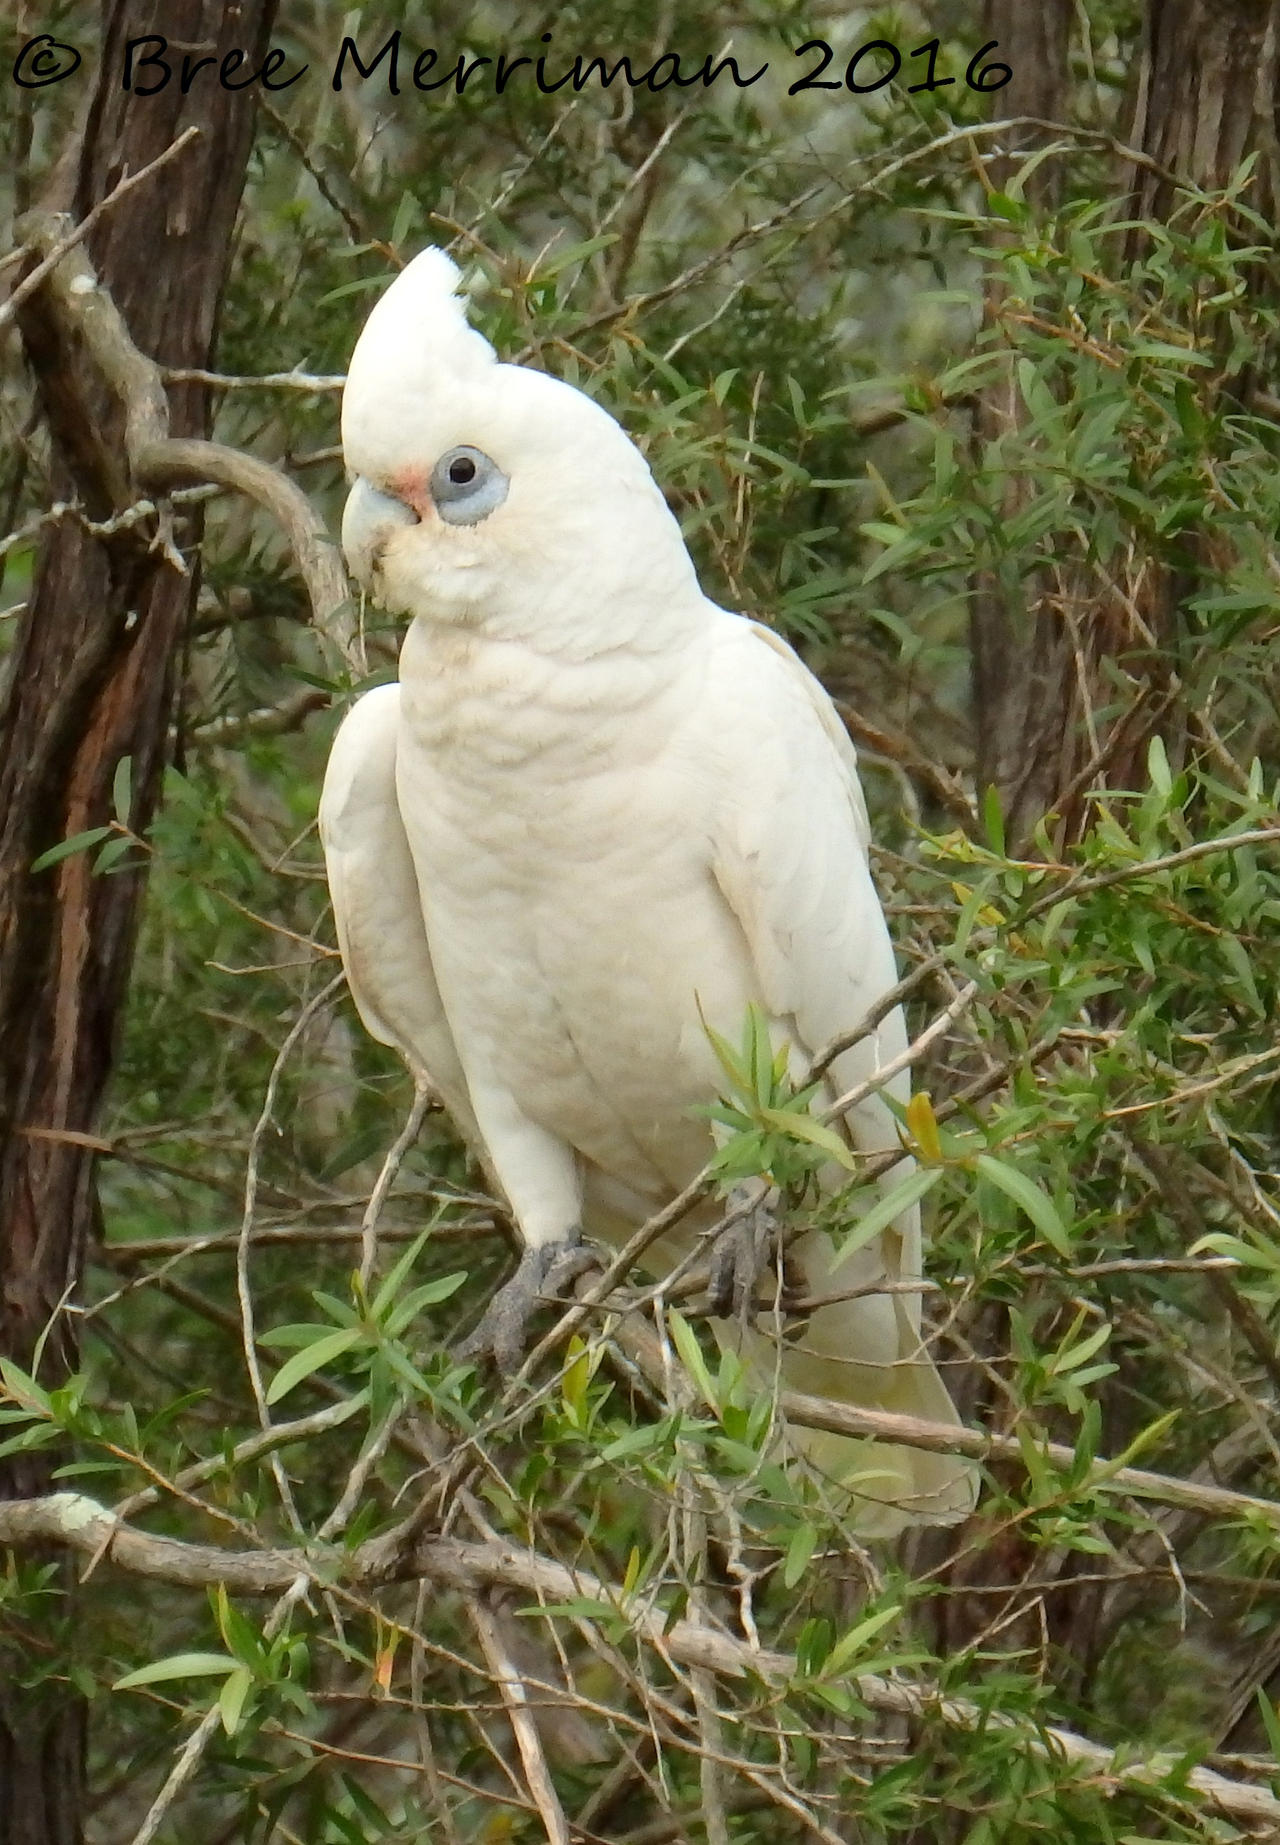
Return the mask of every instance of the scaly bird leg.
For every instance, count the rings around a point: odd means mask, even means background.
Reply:
[[[749,1320],[753,1313],[757,1287],[765,1271],[776,1267],[781,1249],[781,1221],[777,1211],[779,1192],[757,1180],[745,1182],[731,1188],[724,1220],[712,1248],[707,1296],[708,1313],[716,1317]],[[784,1271],[783,1300],[787,1292],[787,1279]]]
[[[564,1239],[525,1249],[514,1275],[497,1291],[474,1329],[456,1350],[461,1360],[492,1358],[505,1378],[516,1372],[528,1342],[528,1323],[534,1311],[544,1302],[557,1299],[568,1284],[598,1260],[593,1251],[582,1242],[581,1230],[575,1227]]]

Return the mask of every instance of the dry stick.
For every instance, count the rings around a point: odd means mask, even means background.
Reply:
[[[822,1111],[822,1119],[827,1120],[841,1116],[880,1089],[895,1076],[913,1065],[933,1043],[943,1036],[973,1001],[979,990],[977,981],[969,981],[942,1012],[910,1043],[896,1056],[877,1068],[872,1075],[839,1097]]]
[[[386,1155],[362,1219],[361,1228],[362,1254],[359,1275],[362,1286],[368,1288],[376,1265],[378,1248],[378,1223],[388,1195],[407,1152],[416,1139],[426,1113],[437,1097],[428,1079],[418,1076],[415,1080],[414,1102],[399,1135]]]
[[[834,1037],[813,1057],[800,1085],[804,1087],[822,1077],[835,1059],[866,1037],[905,999],[911,996],[932,975],[947,965],[947,955],[940,951],[928,957],[883,994],[868,1010],[857,1026]]]
[[[192,1778],[221,1721],[219,1702],[215,1699],[181,1749],[169,1774],[134,1836],[131,1845],[150,1845],[170,1808]],[[310,1585],[307,1574],[299,1572],[271,1611],[264,1625],[264,1638],[269,1640],[277,1634],[297,1601],[305,1595]]]
[[[1143,860],[1094,875],[1078,875],[1064,885],[1047,893],[1030,906],[1023,920],[1029,920],[1064,899],[1090,894],[1129,880],[1175,868],[1220,851],[1233,851],[1241,848],[1280,842],[1280,827],[1266,827],[1197,842],[1176,852],[1148,860]]]
[[[249,1250],[255,1216],[261,1144],[272,1118],[280,1077],[288,1057],[318,1011],[337,990],[345,977],[338,973],[301,1009],[273,1062],[260,1114],[253,1129],[247,1154],[243,1214],[236,1250],[236,1282],[244,1357],[261,1428],[265,1431],[271,1428],[271,1417],[259,1365],[254,1310],[248,1275]],[[292,1493],[277,1455],[271,1455],[271,1468],[280,1498],[296,1530],[302,1530]]]
[[[185,1235],[132,1239],[128,1242],[104,1244],[93,1251],[91,1259],[102,1266],[125,1270],[146,1261],[222,1254],[235,1246],[239,1230],[202,1236]],[[277,1225],[256,1229],[254,1239],[257,1247],[276,1246],[323,1247],[362,1242],[363,1228],[358,1224],[321,1226]],[[434,1226],[433,1240],[468,1240],[481,1235],[498,1234],[498,1226],[490,1219],[463,1219]],[[421,1224],[397,1224],[379,1227],[379,1241],[408,1242],[421,1233]],[[432,1191],[413,1195],[402,1202],[413,1203],[419,1195],[434,1204],[477,1204],[477,1198]]]
[[[346,374],[312,374],[297,370],[256,375],[233,375],[192,367],[162,366],[161,374],[166,383],[199,383],[218,390],[261,389],[294,389],[311,393],[339,393],[345,386]]]
[[[527,1686],[507,1651],[494,1613],[481,1596],[473,1596],[468,1603],[468,1612],[488,1662],[490,1672],[504,1704],[519,1751],[529,1790],[546,1830],[548,1845],[569,1845],[570,1837],[567,1819],[555,1789],[530,1706]]]
[[[29,235],[28,226],[33,220],[23,218],[18,225],[18,231],[30,247],[46,247],[46,254],[33,270],[16,286],[5,303],[0,306],[0,328],[13,319],[19,306],[40,287],[62,259],[87,237],[104,215],[124,196],[167,164],[202,132],[194,125],[187,129],[152,161],[134,173],[125,177],[76,224],[50,245],[42,246],[42,239]]]
[[[423,1578],[469,1593],[495,1584],[558,1603],[587,1597],[619,1608],[642,1640],[682,1664],[737,1679],[749,1676],[785,1686],[797,1677],[797,1663],[790,1654],[754,1648],[728,1634],[684,1618],[668,1625],[666,1612],[625,1597],[619,1587],[512,1544],[427,1537],[407,1559],[385,1538],[371,1539],[353,1551],[323,1559],[295,1551],[230,1551],[139,1532],[116,1522],[109,1511],[87,1496],[67,1491],[37,1499],[0,1502],[0,1542],[21,1546],[53,1543],[91,1554],[106,1545],[112,1561],[135,1574],[187,1586],[222,1584],[240,1593],[296,1592],[299,1575],[321,1582],[320,1569],[327,1562],[335,1579],[373,1586],[395,1580]],[[943,1696],[937,1688],[871,1673],[848,1677],[849,1688],[870,1707],[913,1719],[934,1719],[958,1730],[1001,1730],[1037,1757],[1087,1768],[1118,1789],[1154,1788],[1182,1768],[1176,1757],[1154,1756],[1118,1760],[1111,1750],[1071,1731],[999,1713],[968,1700]],[[1267,1789],[1244,1785],[1198,1767],[1185,1773],[1185,1786],[1232,1816],[1280,1823],[1280,1800]],[[967,1451],[967,1433],[906,1418],[852,1411],[880,1425],[894,1424],[893,1439],[905,1440],[904,1425],[919,1442],[936,1430],[939,1443]],[[1280,1505],[1198,1487],[1195,1502],[1231,1500],[1234,1508],[1262,1509],[1280,1529]],[[1130,1489],[1134,1469],[1115,1473]],[[822,1411],[845,1411],[843,1405],[820,1405]]]
[[[265,509],[281,528],[306,586],[316,629],[357,676],[366,671],[363,650],[355,625],[347,581],[339,554],[306,496],[277,468],[217,442],[170,437],[167,398],[160,369],[136,347],[108,291],[102,288],[78,241],[84,226],[69,234],[65,215],[35,212],[23,218],[20,230],[30,246],[48,251],[42,279],[63,320],[76,331],[125,411],[125,445],[130,473],[139,484],[159,492],[181,481],[211,482],[246,495]]]
[[[883,1411],[875,1411],[798,1392],[782,1392],[779,1403],[786,1417],[801,1425],[858,1438],[872,1438],[940,1453],[963,1454],[979,1460],[1006,1460],[1026,1465],[1021,1443],[1015,1436],[994,1434]],[[1132,1496],[1230,1519],[1253,1515],[1280,1533],[1280,1502],[1182,1479],[1098,1458],[1078,1490],[1084,1491],[1103,1485]],[[1075,1450],[1065,1444],[1050,1441],[1037,1444],[1037,1452],[1057,1467],[1068,1469],[1076,1464]]]
[[[363,1406],[357,1397],[343,1397],[322,1409],[288,1423],[277,1424],[246,1438],[234,1446],[229,1454],[219,1454],[190,1465],[173,1475],[173,1486],[185,1492],[224,1472],[228,1472],[279,1448],[329,1431],[344,1424]],[[153,1485],[135,1491],[113,1507],[113,1517],[124,1519],[161,1500],[161,1488]]]

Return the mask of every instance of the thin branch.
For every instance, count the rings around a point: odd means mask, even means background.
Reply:
[[[419,1078],[415,1080],[414,1101],[400,1133],[387,1154],[372,1191],[361,1224],[361,1246],[360,1281],[366,1288],[370,1284],[377,1260],[379,1221],[387,1198],[406,1154],[416,1140],[427,1112],[437,1100],[436,1092],[427,1080]]]
[[[283,1042],[273,1064],[259,1117],[252,1132],[247,1157],[243,1212],[240,1232],[236,1248],[236,1288],[239,1305],[243,1353],[261,1428],[265,1431],[271,1429],[271,1417],[259,1364],[254,1309],[248,1274],[249,1249],[254,1224],[262,1143],[273,1114],[277,1090],[287,1059],[323,1005],[336,993],[345,976],[336,974],[300,1011]],[[296,1529],[301,1529],[290,1486],[275,1454],[270,1461],[281,1500]]]
[[[290,389],[304,392],[330,394],[342,392],[346,381],[345,374],[311,374],[299,370],[251,375],[235,375],[216,372],[194,367],[179,367],[161,366],[160,371],[165,383],[198,383],[214,389],[227,391],[245,389]]]
[[[263,461],[216,442],[169,436],[168,400],[159,367],[136,347],[108,291],[102,288],[84,252],[68,231],[65,214],[29,213],[20,227],[26,242],[49,253],[41,272],[46,294],[62,322],[79,336],[125,412],[125,447],[131,478],[146,490],[163,491],[180,482],[215,483],[245,495],[264,508],[283,531],[310,598],[314,624],[358,676],[366,668],[344,570],[337,549],[307,497],[286,475]]]
[[[176,1757],[173,1767],[133,1838],[132,1845],[150,1845],[174,1803],[193,1777],[206,1750],[221,1722],[220,1706],[216,1698]],[[296,1602],[305,1595],[309,1587],[309,1579],[306,1573],[297,1573],[268,1617],[264,1627],[264,1638],[270,1640],[279,1632]]]
[[[497,1585],[557,1603],[588,1598],[619,1608],[640,1638],[680,1664],[736,1679],[751,1678],[785,1686],[797,1677],[797,1663],[790,1654],[757,1648],[702,1623],[669,1617],[581,1568],[576,1570],[513,1544],[428,1537],[403,1555],[393,1533],[327,1559],[294,1550],[232,1552],[132,1530],[92,1499],[71,1491],[35,1499],[0,1502],[0,1542],[21,1546],[53,1543],[90,1554],[105,1546],[112,1561],[137,1575],[187,1586],[223,1585],[242,1593],[298,1593],[299,1577],[323,1584],[326,1566],[332,1579],[369,1585],[423,1577],[467,1593]],[[1267,1789],[1240,1783],[1204,1769],[1185,1770],[1179,1756],[1124,1757],[1067,1729],[1000,1713],[970,1701],[943,1696],[937,1687],[869,1673],[849,1676],[849,1688],[869,1707],[910,1719],[939,1721],[953,1729],[1003,1731],[1040,1758],[1086,1768],[1115,1789],[1151,1789],[1176,1776],[1179,1784],[1234,1817],[1280,1823],[1280,1800]],[[1223,1495],[1265,1509],[1280,1522],[1280,1506]],[[939,1435],[951,1439],[971,1432],[939,1428]],[[876,1420],[911,1425],[916,1419],[885,1416]],[[153,1834],[139,1834],[133,1845],[144,1845]]]
[[[16,227],[29,248],[46,248],[44,257],[13,290],[8,299],[0,308],[0,329],[14,318],[18,307],[40,288],[62,259],[75,249],[115,204],[145,180],[155,175],[202,132],[198,126],[192,124],[154,160],[134,173],[127,175],[75,225],[49,244],[31,235],[25,219]]]
[[[842,1116],[881,1088],[895,1076],[913,1065],[940,1038],[945,1034],[972,1002],[978,993],[977,981],[969,981],[942,1012],[902,1051],[883,1065],[877,1067],[873,1074],[839,1097],[822,1111],[822,1118],[826,1120]]]
[[[570,1834],[567,1819],[554,1786],[538,1730],[531,1711],[528,1691],[519,1671],[507,1651],[498,1622],[484,1597],[473,1597],[469,1603],[468,1612],[506,1711],[522,1762],[529,1790],[546,1830],[548,1845],[569,1845]]]

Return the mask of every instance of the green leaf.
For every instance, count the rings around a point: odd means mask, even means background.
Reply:
[[[675,1308],[669,1308],[667,1317],[675,1344],[686,1369],[697,1385],[704,1399],[714,1414],[719,1414],[719,1406],[713,1382],[695,1333],[686,1319]]]
[[[591,1367],[589,1349],[581,1338],[576,1335],[569,1342],[568,1349],[569,1361],[564,1370],[561,1383],[562,1396],[566,1409],[576,1426],[581,1424],[591,1376]]]
[[[118,1691],[188,1677],[208,1676],[232,1673],[242,1669],[239,1662],[229,1655],[200,1652],[192,1652],[170,1656],[140,1668],[115,1681],[111,1689]]]
[[[1149,776],[1154,789],[1166,800],[1170,797],[1172,790],[1172,777],[1167,755],[1163,741],[1159,736],[1153,736],[1148,743],[1147,763]]]
[[[223,1729],[228,1736],[234,1735],[240,1724],[245,1703],[253,1686],[253,1676],[247,1667],[239,1666],[229,1674],[219,1694],[218,1707]]]
[[[310,1345],[318,1338],[326,1335],[331,1330],[328,1326],[313,1322],[288,1323],[263,1331],[257,1339],[260,1344],[271,1347],[301,1347]]]
[[[515,1610],[518,1615],[529,1617],[550,1616],[561,1616],[578,1619],[599,1620],[616,1620],[619,1611],[607,1602],[586,1597],[559,1602],[529,1605]]]
[[[1277,1765],[1280,1766],[1280,1715],[1263,1687],[1259,1687],[1257,1693],[1258,1706],[1270,1748]]]
[[[876,1205],[859,1221],[856,1227],[841,1243],[831,1267],[832,1273],[853,1253],[867,1243],[895,1220],[902,1213],[921,1200],[943,1175],[944,1167],[917,1168],[880,1198]]]
[[[283,1365],[272,1381],[266,1393],[268,1406],[278,1402],[302,1381],[323,1366],[361,1342],[365,1336],[361,1327],[347,1327],[322,1335],[298,1352]]]
[[[387,1333],[396,1338],[427,1307],[438,1304],[456,1293],[468,1278],[465,1271],[456,1271],[448,1275],[423,1284],[411,1290],[396,1303],[392,1312],[388,1314],[385,1324]]]
[[[93,870],[94,876],[104,875],[112,870],[124,856],[136,843],[134,838],[125,834],[117,834],[102,845],[95,859]],[[143,861],[135,859],[129,866],[120,869],[131,869]]]
[[[788,1589],[794,1588],[804,1575],[811,1561],[819,1540],[819,1530],[812,1524],[807,1522],[798,1526],[793,1533],[787,1548],[783,1569],[783,1584]]]
[[[5,1394],[25,1411],[46,1416],[52,1415],[52,1403],[48,1392],[11,1360],[0,1356],[0,1384]]]
[[[99,826],[73,835],[38,856],[32,863],[30,869],[32,873],[44,870],[68,857],[91,848],[107,838],[114,830],[108,826]]]
[[[370,1305],[370,1311],[376,1320],[395,1298],[431,1234],[431,1227],[427,1226],[404,1250],[382,1282]]]
[[[120,825],[125,828],[129,827],[132,802],[132,759],[130,755],[125,755],[120,758],[113,777],[112,792],[113,810]]]
[[[1069,1374],[1085,1364],[1110,1338],[1112,1329],[1109,1323],[1100,1326],[1078,1344],[1055,1356],[1050,1363],[1050,1371],[1055,1375]]]
[[[407,189],[401,195],[388,240],[393,248],[402,244],[419,222],[420,212],[418,200],[413,192]]]
[[[867,1642],[901,1615],[903,1609],[897,1604],[870,1615],[856,1625],[836,1643],[821,1666],[822,1676],[835,1676],[848,1666],[858,1654],[865,1651]]]
[[[539,261],[535,273],[529,277],[530,283],[552,278],[573,263],[584,261],[592,255],[616,242],[619,233],[605,233],[552,252]]]
[[[989,784],[983,798],[983,822],[988,842],[994,852],[1003,857],[1005,853],[1005,828],[999,789],[993,784]]]
[[[1220,947],[1235,976],[1236,982],[1243,993],[1251,1009],[1258,1018],[1265,1018],[1267,1010],[1257,986],[1249,953],[1238,937],[1230,933],[1224,933],[1219,938]]]
[[[806,1110],[781,1108],[765,1106],[760,1111],[762,1121],[789,1136],[818,1146],[848,1171],[856,1171],[856,1163],[846,1142],[834,1129],[818,1121]]]
[[[383,289],[389,281],[384,272],[376,275],[359,278],[337,286],[325,293],[315,305],[317,309],[336,301],[358,293],[365,293]]]
[[[1072,1242],[1069,1232],[1052,1200],[1040,1186],[1020,1170],[986,1153],[975,1156],[976,1169],[1020,1208],[1058,1253],[1069,1258],[1072,1253]]]

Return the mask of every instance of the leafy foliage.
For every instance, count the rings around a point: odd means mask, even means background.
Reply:
[[[342,492],[333,391],[251,382],[288,369],[340,373],[371,291],[425,239],[475,254],[476,313],[493,342],[596,393],[637,435],[680,515],[709,594],[785,629],[831,685],[862,744],[887,896],[918,1028],[973,981],[974,999],[921,1061],[901,1130],[919,1165],[884,1201],[753,1016],[720,1054],[717,1179],[767,1172],[850,1252],[916,1195],[932,1232],[927,1307],[971,1421],[1010,1438],[988,1461],[981,1511],[961,1533],[869,1555],[821,1480],[783,1457],[776,1404],[705,1340],[695,1295],[628,1284],[561,1343],[528,1383],[506,1391],[450,1354],[505,1258],[500,1221],[445,1119],[429,1116],[380,1213],[378,1273],[356,1275],[374,1185],[413,1100],[405,1071],[363,1033],[341,991],[313,822],[322,762],[347,686],[312,634],[277,532],[239,502],[211,502],[176,767],[150,835],[130,833],[127,772],[112,816],[44,856],[89,852],[102,876],[145,860],[148,901],[100,1166],[105,1238],[90,1260],[80,1373],[58,1388],[0,1362],[0,1451],[57,1443],[66,1491],[91,1493],[152,1534],[293,1559],[301,1586],[270,1605],[215,1581],[208,1598],[100,1564],[67,1610],[56,1571],[22,1557],[0,1581],[0,1628],[20,1641],[27,1683],[67,1676],[92,1702],[98,1838],[130,1840],[191,1728],[213,1710],[198,1774],[164,1821],[168,1834],[352,1845],[407,1839],[537,1839],[546,1827],[531,1751],[581,1837],[999,1842],[1239,1839],[1248,1823],[1193,1780],[1203,1761],[1262,1793],[1278,1774],[1274,1610],[1280,1555],[1274,1484],[1280,1261],[1275,1021],[1280,973],[1276,670],[1276,257],[1251,166],[1216,195],[1185,189],[1167,221],[1128,222],[1096,138],[1060,138],[1061,205],[1039,202],[1029,169],[989,177],[977,96],[909,94],[902,79],[874,101],[765,92],[413,97],[300,85],[264,112],[221,338],[220,438],[292,470],[336,528]],[[1051,821],[1015,856],[998,801],[974,786],[965,620],[978,579],[1029,609],[1136,608],[1172,582],[1177,618],[1155,651],[1110,654],[1096,709],[1158,677],[1170,716],[1130,789],[1089,781],[1079,843],[1062,845]],[[438,1536],[538,1562],[484,1588],[425,1572],[423,1586],[351,1572],[370,1547]],[[789,6],[682,10],[680,42],[787,61],[811,26]],[[1083,118],[1115,125],[1115,71],[1134,55],[1136,18],[1090,0],[1093,63],[1075,98]],[[937,27],[957,69],[979,42],[942,7],[857,16],[849,32],[913,45]],[[20,442],[6,488],[15,532],[51,516],[38,442]],[[590,48],[617,37],[617,9],[575,0],[555,16],[556,43]],[[300,58],[339,41],[345,19],[318,0],[283,29]],[[456,42],[445,13],[410,4],[394,17],[419,45]],[[484,15],[466,28],[475,55],[516,48],[509,22]],[[397,631],[366,609],[374,678],[393,672]],[[8,549],[6,596],[22,599],[38,526]],[[1116,1472],[1139,1467],[1193,1491],[1166,1504]],[[815,1206],[809,1179],[829,1161],[851,1167],[847,1188]],[[36,177],[55,151],[51,114],[28,156]],[[1234,1508],[1195,1501],[1195,1482],[1237,1489]],[[1010,414],[995,430],[974,409],[1002,393]],[[13,376],[5,423],[23,428],[23,382]],[[382,43],[391,13],[361,19],[361,42]]]

